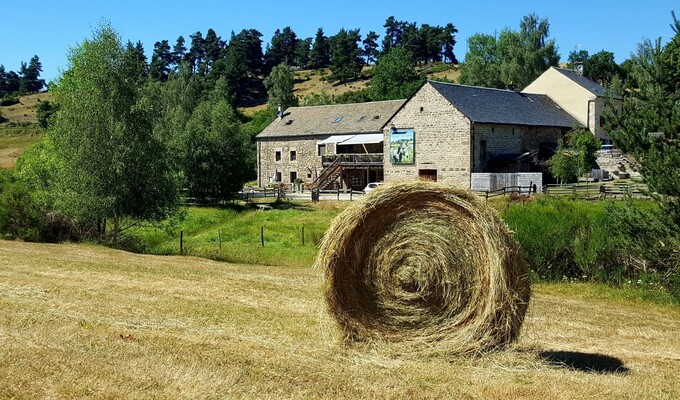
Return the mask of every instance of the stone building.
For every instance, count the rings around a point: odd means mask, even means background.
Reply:
[[[551,67],[524,89],[525,93],[545,94],[577,120],[580,124],[588,129],[605,143],[612,143],[606,131],[606,111],[609,99],[614,107],[620,110],[622,101],[620,97],[610,95],[604,87],[573,70]]]
[[[322,170],[332,168],[339,173],[334,176],[326,176],[325,188],[334,185],[345,188],[363,189],[367,182],[383,181],[383,129],[385,124],[403,104],[404,100],[306,107],[292,107],[288,109],[257,136],[257,149],[258,183],[260,187],[277,182],[295,187],[296,183],[309,185],[321,176]]]
[[[533,169],[532,160],[553,148],[558,139],[571,129],[582,125],[546,95],[521,93],[511,90],[494,89],[428,81],[413,95],[387,123],[384,132],[384,152],[386,156],[384,164],[384,181],[412,180],[419,177],[466,187],[471,187],[471,174],[479,172],[528,172]],[[407,158],[399,157],[400,153],[408,154]]]
[[[553,154],[557,141],[575,127],[587,128],[606,142],[608,138],[605,129],[605,110],[609,103],[605,88],[573,71],[552,67],[521,92],[427,81],[408,100],[401,100],[327,106],[290,108],[257,137],[258,179],[260,187],[275,182],[291,184],[297,181],[321,188],[351,188],[361,190],[368,182],[409,180],[422,178],[479,189],[474,182],[479,176],[499,173],[540,172],[546,169],[540,164]],[[612,98],[615,105],[620,104],[620,99]]]

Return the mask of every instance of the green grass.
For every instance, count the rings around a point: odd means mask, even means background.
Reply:
[[[2,123],[0,126],[0,168],[9,168],[13,167],[18,156],[26,149],[39,141],[42,137],[42,131],[36,124],[32,124],[25,126],[16,126],[12,127]]]
[[[271,211],[258,211],[248,208],[235,209],[200,207],[190,207],[181,221],[167,222],[162,226],[136,227],[128,233],[132,247],[141,252],[162,255],[180,255],[180,230],[183,234],[184,254],[216,260],[243,264],[308,268],[312,266],[318,250],[317,245],[333,219],[346,206],[346,202],[323,202],[317,205],[307,202],[294,202],[277,205]],[[671,305],[674,301],[657,276],[652,274],[646,277],[613,279],[613,272],[599,263],[603,257],[599,253],[610,236],[598,222],[606,213],[605,203],[548,199],[534,203],[514,203],[495,199],[489,204],[498,210],[510,225],[523,248],[534,271],[533,277],[536,282],[553,281],[563,282],[574,293],[584,293],[595,298],[617,298]],[[590,270],[584,275],[582,267],[592,265],[603,270],[597,274]],[[652,203],[641,201],[639,207],[653,207]],[[261,244],[260,229],[264,229],[265,245]],[[594,224],[586,229],[589,234],[585,237],[583,223]],[[594,282],[592,286],[577,286],[582,282]],[[302,244],[302,225],[305,229],[305,244]],[[218,231],[221,235],[222,249],[219,248]]]
[[[144,252],[153,254],[172,255],[180,253],[180,231],[183,232],[184,254],[231,262],[272,266],[284,266],[307,267],[312,266],[317,250],[316,245],[320,240],[330,224],[331,220],[340,212],[340,208],[312,208],[311,203],[295,203],[267,211],[243,210],[192,207],[187,209],[184,220],[174,224],[166,224],[161,230],[157,227],[143,227],[133,229],[128,235],[140,242]],[[264,232],[264,248],[261,241],[261,228]],[[304,225],[305,243],[302,243],[302,229]],[[220,252],[218,231],[221,236],[222,249]]]

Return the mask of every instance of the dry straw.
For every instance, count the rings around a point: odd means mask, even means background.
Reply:
[[[323,240],[315,265],[324,271],[327,306],[341,330],[346,342],[374,342],[396,345],[399,350],[453,354],[476,354],[508,344],[518,336],[530,296],[530,281],[526,265],[507,228],[494,211],[469,190],[428,182],[410,182],[382,187],[351,206],[335,219]]]

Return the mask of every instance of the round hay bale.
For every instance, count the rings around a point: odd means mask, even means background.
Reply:
[[[467,190],[430,182],[413,182],[383,186],[348,208],[335,219],[323,239],[315,265],[324,271],[327,307],[339,326],[346,341],[377,341],[406,344],[403,349],[434,351],[452,354],[471,354],[501,347],[511,342],[518,336],[530,296],[530,280],[527,266],[507,228],[494,211],[476,195]],[[413,346],[423,342],[425,346]]]

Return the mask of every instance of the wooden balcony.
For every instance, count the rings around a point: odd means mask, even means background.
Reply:
[[[336,155],[322,156],[322,162],[324,167],[327,167],[334,163],[339,158],[341,158],[340,165],[344,168],[350,169],[355,168],[359,169],[370,168],[380,168],[384,166],[383,153],[364,153],[362,154],[340,154]]]

